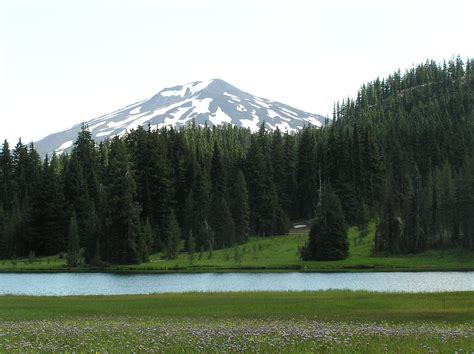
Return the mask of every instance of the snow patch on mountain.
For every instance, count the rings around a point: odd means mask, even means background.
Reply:
[[[137,107],[131,110],[129,113],[133,115],[133,114],[137,114],[140,113],[141,107],[140,105],[139,107]]]
[[[69,148],[73,145],[73,141],[72,140],[68,140],[70,141],[67,141],[61,145],[58,149],[58,150],[62,150],[61,151]]]
[[[216,112],[211,114],[209,119],[212,124],[215,125],[221,125],[226,123],[229,124],[232,122],[232,118],[230,117],[224,112],[222,110],[219,106]]]

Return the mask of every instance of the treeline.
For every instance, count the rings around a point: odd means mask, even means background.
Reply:
[[[375,215],[379,219],[376,238],[376,251],[390,253],[417,252],[435,248],[458,247],[474,248],[474,80],[473,59],[464,63],[459,57],[441,65],[431,60],[408,71],[403,75],[397,72],[384,80],[378,79],[362,87],[356,100],[346,100],[336,106],[334,114],[336,121],[334,128],[342,136],[358,136],[367,134],[374,139],[375,146],[381,153],[383,164],[382,184],[374,195],[379,199],[374,205],[378,206]],[[352,145],[346,145],[352,156],[352,164],[359,164],[367,153],[352,138]],[[367,178],[353,173],[354,190],[363,189]]]
[[[50,255],[80,247],[87,263],[99,265],[109,263],[136,263],[145,261],[151,252],[162,251],[167,258],[174,258],[183,245],[189,251],[208,251],[245,242],[249,235],[267,236],[287,233],[290,220],[311,220],[318,210],[330,213],[320,195],[323,185],[329,199],[341,207],[344,223],[358,226],[363,233],[369,218],[378,220],[376,251],[389,253],[412,252],[455,246],[474,248],[474,127],[473,110],[474,88],[472,62],[464,63],[458,58],[441,66],[429,61],[401,75],[399,71],[385,80],[376,80],[362,87],[355,100],[348,99],[335,106],[333,124],[322,129],[307,127],[296,134],[267,131],[263,125],[257,134],[238,127],[190,127],[179,130],[165,128],[158,130],[140,128],[97,145],[86,127],[81,131],[70,154],[41,158],[32,145],[26,146],[19,141],[12,149],[5,140],[0,153],[0,258],[11,258],[32,255]]]
[[[68,250],[68,236],[77,234],[85,261],[91,264],[120,263],[135,263],[145,261],[152,252],[163,251],[166,257],[175,258],[182,244],[197,251],[209,251],[245,242],[250,234],[265,236],[286,233],[289,225],[289,214],[294,212],[290,200],[294,198],[288,188],[287,177],[292,176],[291,185],[296,187],[296,136],[278,132],[270,134],[262,127],[260,134],[252,134],[247,130],[229,126],[222,128],[192,127],[181,130],[168,129],[154,130],[138,128],[125,136],[96,144],[85,126],[80,133],[70,154],[41,159],[32,145],[26,146],[20,141],[12,150],[5,141],[0,154],[0,176],[1,196],[0,219],[0,256],[4,258],[55,254]]]

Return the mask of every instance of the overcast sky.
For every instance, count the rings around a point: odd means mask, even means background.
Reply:
[[[7,138],[13,145],[20,136],[27,142],[121,108],[125,105],[148,98],[164,88],[199,80],[220,78],[247,92],[285,103],[310,112],[326,115],[332,111],[333,102],[348,96],[354,97],[360,85],[379,76],[384,77],[399,68],[403,70],[428,58],[440,61],[458,54],[464,59],[474,56],[474,1],[451,0],[447,1],[272,1],[258,0],[220,1],[83,0],[0,0],[0,139]]]

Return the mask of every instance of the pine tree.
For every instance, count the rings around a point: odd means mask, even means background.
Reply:
[[[297,189],[298,212],[299,216],[305,219],[313,218],[316,205],[316,196],[315,189],[318,184],[317,175],[318,177],[317,164],[315,163],[316,153],[316,147],[314,138],[312,133],[314,129],[307,127],[301,131],[299,138],[297,166]]]
[[[329,185],[325,185],[322,190],[321,203],[311,228],[307,245],[302,250],[301,255],[304,260],[339,260],[347,258],[348,254],[348,242],[344,217],[342,210],[341,204],[336,194],[330,189]]]
[[[77,221],[75,212],[74,210],[70,219],[68,232],[67,255],[67,263],[69,267],[76,267],[79,263],[79,250],[80,248],[79,243],[79,239]]]
[[[66,161],[63,171],[63,175],[62,179],[64,182],[64,196],[70,213],[74,209],[76,213],[78,226],[79,238],[81,242],[81,245],[85,247],[87,242],[90,238],[87,232],[86,227],[91,201],[88,190],[86,180],[84,179],[83,170],[76,155],[73,152]],[[86,247],[86,261],[89,257],[87,255],[89,247]]]
[[[214,241],[213,246],[216,248],[221,248],[235,244],[234,228],[234,224],[227,199],[226,177],[224,173],[224,167],[222,163],[222,158],[220,150],[216,141],[214,147],[211,165],[211,180],[212,186],[209,224],[212,230],[214,237]]]
[[[248,153],[247,152],[246,171],[246,178],[248,189],[250,216],[250,226],[252,231],[256,234],[261,235],[262,215],[263,208],[269,207],[263,205],[263,192],[265,188],[264,183],[264,171],[265,165],[261,148],[254,136],[251,136],[251,141]]]
[[[270,157],[265,152],[267,151],[266,144],[267,134],[260,129],[258,136],[252,138],[248,153],[247,162],[247,176],[250,214],[250,227],[253,232],[258,235],[263,236],[286,233],[287,231],[284,226],[285,222],[285,215],[279,202],[278,197],[273,178],[273,171]]]
[[[240,169],[237,173],[236,179],[233,186],[232,196],[233,204],[232,211],[234,224],[235,234],[235,238],[237,243],[243,243],[248,240],[249,232],[249,216],[248,193],[245,178],[241,170]]]
[[[32,228],[32,202],[31,197],[34,187],[38,185],[38,181],[41,169],[41,163],[37,154],[32,145],[29,148],[19,140],[12,153],[13,175],[13,187],[14,200],[11,214],[15,214],[15,230],[13,236],[15,252],[16,256],[25,256],[34,251],[34,231]]]
[[[375,249],[377,252],[398,253],[400,250],[400,239],[402,228],[402,222],[400,216],[397,214],[395,196],[394,196],[392,183],[389,179],[386,183],[386,189],[382,209],[381,219],[377,227],[375,243]]]
[[[278,210],[282,209],[283,213],[290,203],[285,186],[287,182],[287,177],[289,173],[287,163],[289,162],[285,160],[285,149],[284,142],[279,129],[277,128],[271,135],[272,139],[271,144],[271,153],[268,154],[270,158],[273,172],[273,180],[278,200]]]
[[[211,200],[211,211],[209,220],[211,229],[213,236],[213,246],[215,249],[229,246],[235,243],[234,228],[234,224],[231,213],[226,200],[222,194],[217,193],[212,195]]]
[[[466,248],[472,250],[474,249],[474,159],[471,158],[470,160],[466,161],[465,165],[458,175],[456,186],[457,186],[456,191],[457,196],[456,199],[456,214],[458,215],[458,219],[460,232],[460,243]]]
[[[166,241],[170,236],[171,231],[167,229],[171,222],[171,211],[176,208],[173,199],[174,191],[173,193],[172,173],[170,164],[171,162],[167,152],[167,144],[159,139],[153,147],[153,153],[152,158],[155,162],[153,169],[153,173],[151,181],[152,189],[151,195],[152,197],[152,206],[154,213],[154,220],[160,231],[160,239],[155,239],[155,250],[162,249],[165,245]]]
[[[191,230],[190,233],[187,239],[187,254],[190,265],[192,264],[194,260],[194,256],[196,249],[196,244]]]
[[[67,207],[63,192],[62,182],[60,180],[58,160],[54,154],[50,162],[47,156],[43,163],[43,167],[37,182],[32,191],[31,196],[31,203],[32,207],[29,217],[29,224],[33,238],[33,246],[34,250],[37,255],[52,255],[65,251],[67,245],[67,241],[64,237],[68,226],[68,218]]]
[[[147,218],[143,226],[142,232],[142,236],[140,237],[139,244],[140,255],[139,256],[143,263],[149,261],[149,258],[150,252],[153,248],[154,239],[154,235],[152,227],[148,218]]]
[[[87,126],[83,124],[73,147],[73,153],[76,157],[78,162],[81,167],[83,177],[85,182],[89,197],[97,204],[98,200],[98,190],[99,186],[98,175],[98,151],[95,142],[92,137],[92,135]]]
[[[362,191],[364,200],[368,201],[368,204],[374,206],[380,201],[380,196],[382,193],[383,171],[383,167],[381,159],[379,146],[375,143],[374,138],[371,134],[368,128],[365,128],[361,149],[360,167],[361,183],[363,189]]]
[[[165,254],[167,259],[175,259],[178,257],[180,241],[181,237],[181,232],[174,211],[171,211],[171,217],[169,221],[168,229],[169,231],[168,236],[166,241],[166,245]]]
[[[435,181],[437,192],[439,215],[439,226],[440,228],[437,242],[440,247],[452,246],[455,237],[454,233],[455,225],[455,188],[454,179],[452,173],[452,166],[446,161],[435,174]]]
[[[191,229],[196,240],[196,244],[199,249],[212,249],[214,241],[210,231],[209,222],[210,199],[209,198],[209,184],[208,179],[204,171],[198,166],[195,180],[193,185],[192,202],[187,205],[192,205],[192,212],[190,216],[191,222]]]
[[[3,259],[8,258],[8,253],[7,238],[6,231],[7,223],[7,219],[3,208],[0,204],[0,259]]]
[[[104,226],[98,213],[97,209],[93,200],[89,200],[88,203],[89,205],[85,219],[83,224],[84,230],[83,234],[84,234],[86,239],[83,242],[84,247],[85,251],[84,254],[85,262],[88,263],[95,257],[101,259],[101,255],[96,253],[100,251],[96,250],[100,237],[104,230]],[[101,204],[101,197],[99,197],[99,206],[105,207]],[[104,211],[101,211],[99,207],[99,213],[104,215]],[[101,194],[99,191],[99,195]]]
[[[134,180],[133,173],[130,169],[130,164],[127,150],[125,145],[122,140],[117,137],[112,140],[110,154],[110,164],[108,180],[109,183],[107,196],[108,216],[106,235],[109,249],[105,251],[107,260],[112,263],[121,263],[125,264],[142,262],[141,257],[144,253],[139,246],[144,244],[139,239],[144,236],[141,231],[140,216],[141,207],[136,200],[136,184]]]
[[[285,175],[285,181],[282,187],[281,204],[285,213],[289,216],[290,219],[295,219],[300,215],[298,215],[296,198],[297,192],[296,163],[296,151],[295,146],[296,136],[287,132],[285,133],[284,140],[284,157],[283,159]]]
[[[8,141],[5,140],[2,146],[0,153],[0,202],[3,207],[7,210],[11,210],[13,206],[13,200],[14,196],[13,193],[13,162],[9,146]]]

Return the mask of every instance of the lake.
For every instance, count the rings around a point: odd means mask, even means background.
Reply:
[[[374,272],[352,273],[205,273],[183,274],[140,274],[126,275],[103,273],[42,273],[38,274],[0,273],[0,294],[44,296],[91,295],[114,295],[139,294],[189,292],[224,292],[247,291],[309,291],[337,289],[363,290],[385,292],[429,292],[474,291],[474,272]]]

